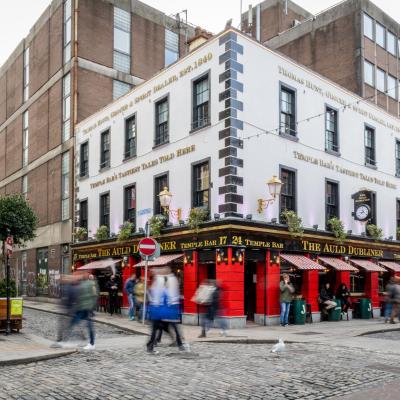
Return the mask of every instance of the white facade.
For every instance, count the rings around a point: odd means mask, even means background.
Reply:
[[[228,31],[215,38],[78,125],[76,135],[76,151],[77,201],[88,199],[88,228],[93,236],[99,225],[99,196],[105,192],[110,192],[110,231],[117,232],[124,219],[123,187],[136,183],[136,230],[144,225],[153,212],[155,176],[168,171],[169,189],[173,195],[171,209],[181,208],[185,220],[192,206],[192,164],[209,158],[211,189],[211,216],[215,213],[225,214],[223,204],[233,204],[233,215],[252,214],[253,219],[267,221],[279,217],[279,199],[260,215],[257,211],[257,199],[270,197],[266,183],[273,175],[280,175],[280,165],[296,170],[296,209],[305,227],[325,228],[325,181],[330,179],[339,183],[340,217],[347,229],[359,235],[365,228],[352,217],[353,205],[352,195],[363,187],[376,192],[377,206],[376,222],[386,237],[396,237],[396,199],[400,197],[400,179],[396,175],[395,145],[400,138],[400,121],[367,101],[360,98],[313,72],[266,48],[238,32]],[[210,124],[202,129],[192,132],[192,86],[195,79],[208,71],[210,81]],[[295,91],[297,130],[296,141],[279,134],[280,114],[280,83]],[[227,68],[224,58],[232,56],[242,67],[235,65],[238,84],[237,99],[243,106],[243,111],[226,109],[225,101],[220,101],[220,95],[229,83],[220,76]],[[167,95],[169,100],[169,143],[154,148],[155,126],[155,102]],[[336,156],[325,151],[325,109],[327,105],[338,111],[339,152]],[[218,139],[227,122],[219,112],[237,113],[238,124],[237,137],[243,141],[243,147],[237,141],[233,146],[238,156],[231,158],[219,152],[228,148],[225,138]],[[125,119],[136,114],[137,156],[124,161],[125,131]],[[367,124],[375,129],[376,168],[365,167],[364,129]],[[100,171],[100,135],[110,128],[111,146],[110,167]],[[79,178],[80,145],[89,142],[89,172],[87,178]],[[224,167],[232,162],[236,163],[236,170],[227,173],[240,177],[227,189]],[[234,190],[238,196],[228,196],[219,192]],[[232,44],[234,51],[226,53]],[[235,39],[226,41],[226,35]],[[177,225],[176,217],[170,220]]]

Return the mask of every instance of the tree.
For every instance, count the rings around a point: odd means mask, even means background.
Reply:
[[[18,245],[22,245],[26,242],[35,239],[35,232],[38,221],[37,216],[24,197],[20,195],[8,195],[6,196],[0,196],[0,241],[4,242],[8,235],[13,236],[14,244]]]

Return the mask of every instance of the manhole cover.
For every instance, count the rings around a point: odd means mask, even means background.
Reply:
[[[400,374],[400,367],[389,365],[377,363],[375,364],[367,365],[367,369],[368,368],[379,370],[386,372],[397,373],[395,374]]]
[[[318,332],[306,331],[307,332],[302,332],[294,333],[297,335],[318,335],[322,334]]]

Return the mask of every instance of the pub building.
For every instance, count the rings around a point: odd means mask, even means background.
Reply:
[[[400,273],[400,190],[400,124],[399,119],[280,54],[274,52],[235,30],[229,29],[209,40],[201,37],[194,38],[189,54],[79,124],[76,130],[76,233],[72,250],[75,269],[93,269],[109,275],[113,265],[122,285],[133,270],[140,274],[144,268],[137,249],[147,222],[155,229],[161,214],[166,218],[155,238],[160,244],[160,255],[149,266],[171,265],[180,278],[183,297],[183,323],[198,324],[202,310],[191,300],[199,284],[206,278],[219,280],[224,290],[223,308],[230,327],[242,327],[249,321],[269,325],[279,322],[279,284],[282,272],[289,273],[296,289],[295,297],[304,299],[315,322],[321,318],[317,295],[323,283],[330,282],[334,292],[341,282],[349,287],[354,302],[362,298],[370,299],[374,316],[378,316],[389,276]],[[134,227],[128,240],[118,241],[121,225],[128,220]],[[99,228],[108,232],[108,237],[100,241]]]

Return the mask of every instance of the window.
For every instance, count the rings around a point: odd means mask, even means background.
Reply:
[[[365,285],[365,277],[363,272],[362,271],[358,272],[351,271],[350,274],[350,292],[353,293],[364,293]]]
[[[396,234],[397,240],[400,240],[400,199],[397,199],[396,202],[396,230],[397,236]]]
[[[154,215],[161,214],[162,214],[162,211],[159,199],[159,193],[166,187],[168,187],[168,174],[163,174],[163,175],[155,177],[154,182]]]
[[[62,221],[69,219],[70,212],[69,207],[69,184],[70,186],[69,177],[69,152],[67,152],[62,154],[62,170],[61,172],[62,176],[61,178],[62,204],[61,208],[62,212]]]
[[[80,201],[79,206],[80,204],[79,213],[79,226],[88,230],[88,201],[86,200],[82,200],[84,201]]]
[[[80,177],[84,177],[88,176],[89,172],[89,142],[86,142],[80,145]]]
[[[209,78],[208,74],[193,82],[193,114],[192,129],[197,129],[206,126],[210,122],[209,115]]]
[[[286,210],[291,210],[296,211],[296,180],[295,171],[283,168],[281,168],[280,173],[280,178],[282,182],[282,187],[280,197],[280,217],[282,212]]]
[[[24,66],[23,69],[23,98],[24,102],[28,100],[29,96],[29,47],[24,50],[23,59]]]
[[[363,23],[364,35],[369,38],[369,39],[374,40],[373,23],[374,23],[373,19],[366,14],[364,12],[363,19]]]
[[[165,67],[166,67],[176,61],[179,57],[179,35],[176,33],[168,29],[165,29]]]
[[[136,189],[135,185],[131,185],[131,186],[125,188],[124,191],[124,221],[128,221],[132,223],[134,226],[136,223]]]
[[[335,217],[339,218],[339,190],[338,183],[331,181],[326,180],[326,184],[325,193],[326,198],[325,202],[326,208],[326,229],[330,229],[328,222],[331,218]]]
[[[131,85],[127,83],[121,81],[115,80],[113,80],[113,100],[115,100],[121,97],[127,93],[131,90]]]
[[[100,169],[105,168],[110,166],[110,131],[108,130],[101,134],[101,146],[100,165]]]
[[[22,149],[23,147],[22,161],[23,167],[27,166],[28,164],[28,160],[29,140],[29,112],[28,110],[23,113],[23,140]]]
[[[209,163],[208,161],[193,166],[193,184],[192,188],[193,194],[192,203],[192,207],[203,207],[209,210],[210,206],[210,174]]]
[[[22,194],[25,199],[27,199],[28,191],[28,176],[26,175],[22,177]]]
[[[114,6],[114,68],[121,72],[130,73],[131,67],[131,17],[131,13]]]
[[[385,30],[384,26],[383,26],[377,22],[376,23],[376,43],[380,46],[384,48],[385,48]]]
[[[396,140],[395,149],[395,157],[396,163],[395,167],[396,173],[395,171],[396,176],[400,176],[400,140]]]
[[[391,32],[387,31],[387,48],[388,52],[395,56],[397,55],[396,50],[396,37]]]
[[[387,78],[387,93],[391,98],[396,99],[397,99],[397,79],[390,75],[388,75]]]
[[[366,126],[365,129],[364,140],[365,138],[365,164],[367,165],[374,166],[376,165],[375,152],[375,131],[373,128]]]
[[[338,115],[337,111],[327,106],[326,111],[326,116],[325,123],[326,121],[325,144],[325,150],[330,151],[337,152],[339,151],[338,138]]]
[[[111,194],[108,193],[100,195],[100,226],[105,226],[109,229],[107,230],[110,231],[110,195]]]
[[[71,36],[72,32],[71,21],[72,21],[71,16],[71,0],[65,0],[64,5],[64,63],[68,62],[70,60],[71,56]]]
[[[125,121],[125,151],[124,158],[128,158],[136,156],[136,117],[132,116]]]
[[[281,86],[280,101],[280,133],[293,136],[296,136],[296,118],[295,111],[296,107],[295,100],[295,91],[284,86]]]
[[[169,138],[168,129],[168,119],[169,115],[168,98],[164,98],[164,99],[157,102],[155,107],[156,117],[156,125],[155,142],[155,146],[168,142]]]
[[[374,86],[374,65],[365,60],[364,63],[364,82],[370,85],[370,86]]]
[[[386,75],[385,71],[384,71],[379,68],[377,68],[376,77],[377,81],[376,82],[376,86],[379,91],[384,92],[386,91]]]
[[[63,81],[63,123],[62,140],[63,142],[67,141],[70,137],[70,122],[71,100],[71,76],[69,72],[68,74],[64,76]]]

